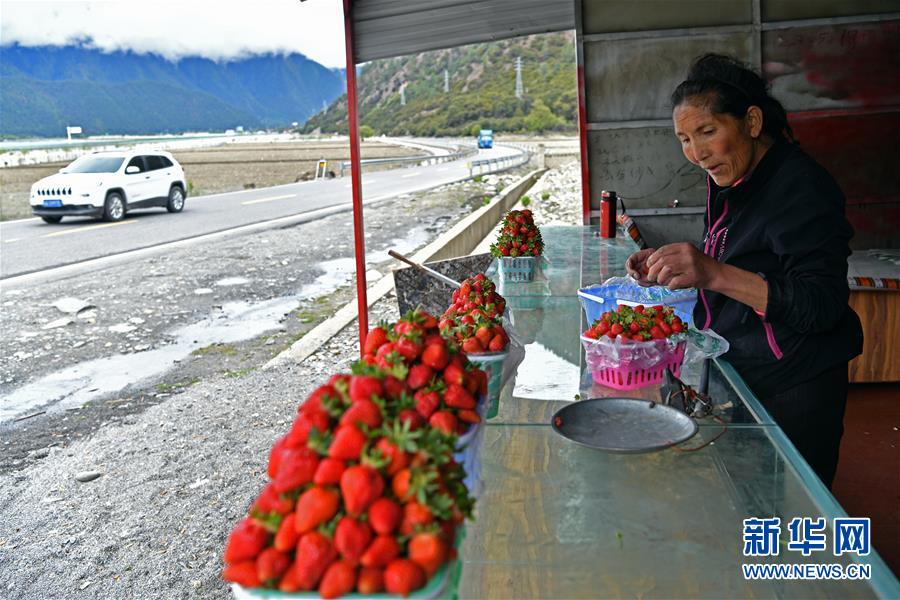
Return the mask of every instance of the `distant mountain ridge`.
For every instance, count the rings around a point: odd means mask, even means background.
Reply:
[[[364,67],[359,77],[360,124],[368,126],[375,134],[428,136],[475,135],[481,127],[508,132],[539,132],[577,129],[577,87],[574,31],[530,36],[429,52],[397,58],[372,61]],[[307,121],[304,131],[347,132],[346,96],[342,96],[326,110]],[[523,96],[517,99],[515,91],[517,57],[522,59]],[[448,91],[444,92],[445,70],[448,76]],[[400,89],[404,87],[405,105],[401,101]]]
[[[85,134],[130,134],[173,133],[191,130],[218,130],[243,126],[247,128],[290,126],[292,122],[302,123],[341,94],[344,89],[344,71],[329,69],[297,53],[285,55],[267,54],[221,62],[199,57],[188,57],[173,63],[156,54],[139,54],[129,51],[108,53],[78,46],[53,46],[27,47],[14,44],[0,47],[0,136],[61,136],[67,125],[81,125]]]

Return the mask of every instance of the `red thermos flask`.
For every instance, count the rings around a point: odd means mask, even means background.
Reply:
[[[615,191],[601,190],[600,217],[600,236],[606,238],[614,238],[616,234],[617,196]]]

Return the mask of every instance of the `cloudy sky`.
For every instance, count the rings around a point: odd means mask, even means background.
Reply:
[[[338,0],[206,0],[93,0],[0,0],[0,43],[5,44],[18,43],[24,45],[64,45],[89,40],[88,45],[105,51],[130,50],[141,53],[153,52],[174,60],[184,56],[200,56],[220,60],[267,52],[299,52],[328,67],[345,67],[343,33],[342,1]]]

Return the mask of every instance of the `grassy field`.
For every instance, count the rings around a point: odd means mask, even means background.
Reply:
[[[203,195],[291,183],[313,178],[317,161],[323,159],[328,161],[328,169],[340,174],[340,161],[349,159],[349,145],[345,142],[284,142],[263,144],[231,144],[210,148],[172,152],[185,169],[190,196]],[[32,216],[28,200],[31,185],[39,179],[55,173],[68,163],[46,163],[46,164],[4,168],[0,169],[0,221]],[[418,155],[425,153],[420,150],[376,142],[363,142],[361,149],[363,159]]]

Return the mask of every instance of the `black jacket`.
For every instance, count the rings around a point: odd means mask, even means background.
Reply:
[[[729,188],[720,188],[709,178],[704,251],[721,262],[761,275],[768,282],[768,302],[764,316],[742,303],[715,292],[702,289],[693,315],[697,328],[710,327],[729,341],[730,351],[723,357],[732,363],[756,394],[763,397],[789,389],[861,354],[863,334],[859,319],[848,305],[847,260],[853,230],[845,217],[845,197],[829,173],[795,145],[779,141],[768,150],[749,177]]]

